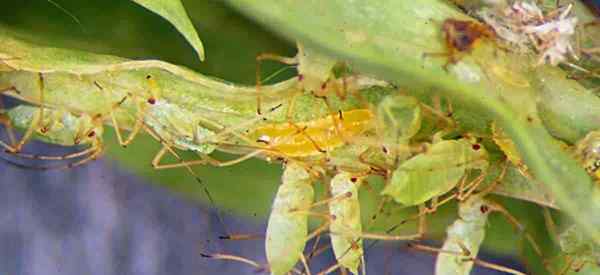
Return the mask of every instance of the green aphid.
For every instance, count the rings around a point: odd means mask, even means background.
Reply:
[[[282,183],[277,192],[272,208],[267,227],[265,244],[267,260],[272,274],[277,275],[287,274],[295,265],[301,257],[307,240],[308,230],[308,213],[314,198],[314,190],[312,184],[312,179],[308,171],[300,165],[291,161],[286,167],[282,179]]]
[[[362,233],[362,228],[357,184],[359,179],[346,172],[341,172],[331,180],[330,185],[332,197],[338,199],[333,199],[329,204],[329,211],[333,218],[329,227],[332,246],[338,264],[353,273],[358,275],[358,269],[363,258],[364,251],[361,237]]]
[[[435,275],[467,275],[471,272],[474,262],[485,236],[485,227],[489,213],[491,212],[491,206],[481,196],[475,195],[465,201],[459,204],[458,219],[451,225],[447,228],[447,236],[441,251],[436,260]]]
[[[39,139],[51,143],[66,146],[92,144],[102,137],[103,131],[102,121],[96,121],[87,114],[77,115],[71,113],[65,110],[45,109],[43,117],[37,125],[42,126],[36,129],[35,136]],[[20,129],[28,129],[31,125],[32,121],[38,120],[41,115],[39,107],[24,105],[20,105],[7,111],[6,114],[10,119],[13,126]]]
[[[436,142],[425,152],[409,159],[400,165],[393,173],[388,185],[383,189],[382,194],[391,196],[397,202],[409,206],[421,204],[435,197],[445,194],[455,187],[468,170],[473,169],[484,171],[488,168],[488,153],[482,145],[466,138],[462,138],[457,140],[443,140]]]

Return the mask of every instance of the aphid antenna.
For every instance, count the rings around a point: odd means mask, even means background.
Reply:
[[[81,29],[81,30],[84,34],[87,33],[81,22],[78,17],[71,12],[69,11],[53,0],[47,0],[47,2],[61,11],[71,18]]]
[[[292,58],[280,56],[275,54],[263,53],[256,56],[256,84],[257,98],[256,96],[257,104],[257,114],[262,114],[262,98],[261,89],[262,85],[261,68],[261,63],[265,60],[271,60],[279,62],[284,64],[291,65],[297,65],[298,63],[297,58]]]

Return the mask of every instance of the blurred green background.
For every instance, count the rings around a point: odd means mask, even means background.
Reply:
[[[183,1],[204,45],[206,52],[206,62],[200,63],[192,48],[169,23],[153,13],[127,0],[100,1],[54,0],[62,9],[45,0],[5,2],[0,13],[0,23],[31,33],[36,43],[57,47],[74,48],[98,53],[115,55],[135,59],[158,59],[189,67],[204,74],[248,85],[255,85],[256,54],[268,52],[292,57],[295,53],[295,44],[283,40],[232,10],[220,1]],[[275,193],[281,172],[281,164],[269,164],[260,160],[250,160],[235,166],[223,168],[199,167],[195,169],[210,191],[216,204],[220,209],[234,214],[264,219],[269,212],[272,199]],[[151,168],[150,161],[160,145],[149,137],[140,137],[126,149],[119,147],[111,130],[105,138],[108,145],[107,156],[156,183],[175,191],[189,199],[205,201],[204,189],[184,169],[156,171]],[[518,244],[524,235],[515,233],[515,229],[499,215],[492,215],[486,245],[502,253],[521,254],[522,250]],[[503,198],[496,198],[501,202],[549,249],[549,244],[540,209],[532,204]],[[450,205],[439,210],[429,227],[432,234],[441,238],[447,224],[453,219],[456,208]],[[363,205],[371,214],[379,199],[369,192],[362,192]],[[401,218],[396,209],[392,209],[382,220],[382,224],[397,224]],[[263,67],[263,77],[285,66],[268,61]],[[294,70],[287,70],[272,81],[280,80],[294,75]],[[231,158],[224,154],[216,154],[216,158]],[[192,154],[182,154],[185,159],[194,158]],[[531,250],[525,245],[525,254],[531,254]],[[72,18],[64,9],[77,18]]]

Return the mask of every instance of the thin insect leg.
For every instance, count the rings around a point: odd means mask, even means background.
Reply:
[[[261,65],[262,61],[267,60],[272,60],[277,61],[284,64],[291,65],[297,65],[298,62],[296,58],[292,58],[280,56],[274,54],[265,53],[257,55],[256,60],[256,80],[257,102],[257,112],[259,115],[262,114],[261,106],[262,104],[261,85],[262,87],[261,72]]]
[[[478,194],[486,195],[494,191],[497,186],[501,183],[505,176],[508,169],[508,166],[510,162],[507,158],[500,173],[496,179],[487,187]]]
[[[338,196],[333,197],[316,202],[310,205],[309,208],[310,209],[323,205],[327,205],[331,203],[331,202],[335,202],[337,201],[346,199],[351,197],[352,195],[352,193],[350,192],[346,192],[348,193],[341,194]]]
[[[303,128],[301,128],[296,124],[290,121],[288,121],[289,124],[294,127],[297,131],[296,135],[297,134],[301,134],[307,138],[315,148],[318,151],[322,153],[327,153],[327,151],[321,148],[316,142],[310,135],[306,133],[308,126],[306,126]]]
[[[307,260],[309,260],[316,256],[315,253],[317,252],[319,243],[320,243],[321,237],[321,235],[320,235],[318,236],[317,236],[315,241],[314,242],[309,254],[307,258]]]
[[[388,241],[402,241],[420,239],[425,235],[426,229],[426,222],[425,215],[419,215],[418,228],[416,233],[411,235],[391,235],[372,233],[362,233],[358,234],[357,232],[352,233],[363,239],[383,240]],[[420,212],[425,212],[424,207],[420,206],[419,209]]]
[[[12,122],[8,116],[3,113],[5,110],[4,104],[0,97],[0,124],[3,124],[6,132],[10,143],[10,147],[9,145],[0,140],[0,146],[7,148],[13,147],[13,149],[16,143],[17,143],[15,134],[13,129],[14,129]],[[5,90],[4,89],[0,89],[0,96],[2,96],[2,94]]]
[[[311,275],[311,273],[307,260],[302,253],[300,256],[300,259],[303,265],[304,269],[304,270],[306,273],[303,272],[302,274]]]
[[[203,190],[210,204],[217,214],[217,218],[219,222],[224,230],[226,234],[224,235],[230,235],[228,230],[223,219],[220,210],[216,206],[213,198],[207,187],[201,180],[198,175],[194,172],[190,165],[186,165],[185,167],[188,172],[194,177],[199,184],[203,185]],[[143,127],[146,132],[154,138],[159,141],[160,144],[163,145],[163,149],[164,149],[173,155],[177,159],[182,162],[184,161],[177,153],[167,141],[166,141],[150,128],[143,124]],[[154,165],[156,157],[153,161],[152,165]]]
[[[503,207],[499,204],[494,202],[489,201],[488,203],[492,206],[494,211],[496,211],[500,213],[518,230],[524,233],[527,240],[530,244],[538,256],[543,257],[543,254],[541,249],[535,240],[532,235],[525,231],[525,227],[520,223],[519,224],[518,220]]]
[[[211,254],[207,254],[201,253],[200,255],[203,257],[212,259],[221,260],[226,260],[239,262],[252,266],[256,268],[260,271],[262,270],[266,270],[266,268],[257,262],[243,257],[233,255],[218,253]]]
[[[195,142],[199,144],[202,143],[213,142],[214,140],[218,140],[226,135],[231,134],[236,137],[241,139],[249,144],[254,144],[255,141],[250,140],[245,136],[237,133],[236,130],[242,129],[248,126],[254,125],[257,122],[261,120],[267,120],[266,114],[274,112],[284,105],[279,104],[278,105],[271,107],[267,113],[259,115],[258,117],[249,120],[234,126],[235,127],[224,127],[209,120],[199,118],[202,122],[207,124],[215,128],[220,129],[220,131],[213,135],[210,135],[201,139],[197,139]]]
[[[307,236],[306,239],[307,242],[314,238],[318,236],[323,232],[327,230],[328,230],[330,223],[331,222],[327,221],[320,226]],[[330,219],[329,215],[325,218]]]
[[[450,118],[448,114],[443,113],[440,109],[434,108],[431,107],[425,104],[419,104],[421,105],[419,106],[428,111],[442,120],[446,123],[447,132],[452,130],[455,128],[455,124],[454,120]]]
[[[237,241],[244,240],[253,240],[260,239],[264,238],[264,234],[231,234],[229,235],[219,236],[219,239],[224,240],[233,240]]]
[[[459,256],[467,256],[471,254],[467,251],[460,251],[462,252],[454,251],[450,251],[437,248],[425,245],[420,244],[410,243],[408,248],[411,248],[436,254],[442,253],[453,254]],[[483,267],[511,274],[518,275],[526,275],[525,273],[509,268],[495,264],[482,260],[473,257],[468,261],[473,261],[474,263]]]
[[[42,73],[38,73],[38,82],[40,93],[39,99],[40,107],[36,113],[24,135],[21,138],[14,148],[8,149],[9,153],[15,153],[20,152],[25,143],[30,139],[37,128],[39,128],[44,116],[44,79]]]
[[[84,151],[89,155],[82,159],[65,165],[47,166],[38,166],[26,165],[17,163],[10,160],[4,159],[3,160],[12,165],[16,166],[20,168],[38,170],[61,170],[74,168],[85,164],[90,161],[96,160],[103,152],[103,146],[99,140],[94,142],[96,143],[92,147]],[[78,152],[71,154],[57,157],[47,156],[32,155],[28,154],[26,158],[31,156],[35,159],[48,160],[63,160],[75,158],[71,156],[76,154],[78,158],[85,155]],[[18,157],[23,153],[16,153]]]
[[[0,114],[0,124],[3,124],[6,132],[8,136],[10,144],[5,143],[4,141],[0,140],[0,146],[4,148],[9,151],[15,146],[16,142],[15,134],[14,133],[12,123],[10,119],[10,118],[3,114]]]
[[[122,98],[122,99],[111,106],[111,110],[109,112],[115,133],[118,141],[121,146],[126,147],[135,137],[139,132],[142,127],[141,123],[138,123],[138,120],[144,118],[138,116],[135,123],[132,132],[131,130],[127,139],[123,139],[123,137],[121,133],[121,129],[117,120],[115,112],[132,94],[128,94]],[[95,86],[102,91],[105,91],[98,81],[93,81]],[[140,108],[139,104],[135,104],[139,112],[143,111]]]
[[[206,163],[207,162],[214,166],[219,167],[223,167],[232,166],[240,163],[249,159],[251,159],[265,152],[264,151],[264,150],[259,149],[241,156],[233,160],[225,161],[220,161],[213,158],[207,155],[202,155],[202,157],[206,159]]]
[[[23,153],[19,152],[13,154],[16,156],[29,159],[44,160],[53,160],[60,161],[72,159],[81,157],[96,152],[98,149],[93,146],[90,147],[85,149],[77,152],[64,155],[60,156],[50,156],[34,154]]]
[[[207,161],[203,160],[200,160],[184,161],[172,164],[162,164],[160,163],[167,152],[173,154],[174,152],[171,147],[167,145],[163,145],[163,146],[159,152],[155,155],[151,163],[153,168],[157,170],[168,169],[176,168],[185,167],[196,165],[205,165]]]

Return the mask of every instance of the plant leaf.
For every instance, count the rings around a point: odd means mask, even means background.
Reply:
[[[194,48],[201,61],[204,61],[205,57],[204,48],[202,43],[182,3],[178,0],[131,0],[134,2],[161,16],[171,23],[186,39]]]

